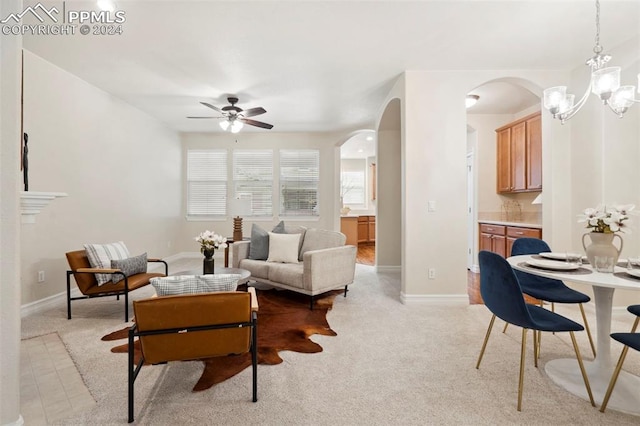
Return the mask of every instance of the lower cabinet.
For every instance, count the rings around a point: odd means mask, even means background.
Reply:
[[[341,219],[341,231],[346,237],[345,245],[351,245],[358,246],[358,216],[342,216]]]
[[[505,258],[510,256],[513,243],[516,239],[524,237],[537,238],[541,238],[542,234],[541,229],[489,224],[481,223],[479,229],[479,249],[493,252],[498,254]]]

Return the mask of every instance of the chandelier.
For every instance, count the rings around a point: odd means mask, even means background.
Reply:
[[[582,98],[574,105],[575,95],[566,93],[567,87],[563,86],[552,87],[544,90],[544,106],[552,114],[553,118],[559,119],[563,124],[577,113],[586,102],[591,92],[599,96],[604,105],[608,105],[611,110],[622,119],[624,114],[634,103],[640,101],[635,99],[636,87],[631,85],[620,86],[620,67],[604,67],[612,56],[602,53],[603,48],[600,44],[600,1],[596,0],[596,32],[594,52],[596,54],[585,62],[591,68],[591,76],[589,84]],[[640,87],[640,74],[638,74],[638,84]]]

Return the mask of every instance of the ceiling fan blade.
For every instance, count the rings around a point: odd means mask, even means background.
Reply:
[[[223,113],[223,111],[219,108],[208,103],[204,102],[200,102],[201,104],[210,108],[220,113]]]
[[[273,125],[271,124],[266,123],[254,120],[243,118],[241,118],[237,119],[239,120],[246,124],[250,125],[267,129],[269,129],[273,128]]]
[[[250,117],[255,116],[266,113],[265,109],[261,107],[255,107],[257,108],[252,108],[245,110],[242,111],[242,115],[245,117]]]
[[[193,116],[189,116],[186,118],[193,119],[214,119],[219,117],[209,117]]]

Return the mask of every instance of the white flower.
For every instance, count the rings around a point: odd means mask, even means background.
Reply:
[[[591,232],[602,233],[612,233],[619,232],[632,233],[628,226],[630,222],[628,214],[636,207],[632,204],[626,205],[615,205],[608,210],[605,205],[598,205],[595,209],[591,208],[585,209],[582,215],[578,215],[579,219],[578,222],[587,222],[587,228],[593,228]]]
[[[201,247],[201,252],[208,250],[223,248],[227,247],[226,240],[227,242],[227,238],[214,233],[213,231],[206,230],[194,238],[196,242],[200,243]]]

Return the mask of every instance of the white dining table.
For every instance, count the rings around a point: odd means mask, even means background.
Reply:
[[[613,273],[596,272],[590,265],[582,265],[578,270],[551,270],[530,266],[526,262],[537,259],[536,255],[511,256],[507,260],[514,269],[536,275],[559,280],[591,285],[594,293],[596,317],[596,356],[594,360],[584,362],[596,404],[601,405],[619,355],[613,360],[611,350],[611,323],[613,294],[616,289],[640,290],[640,280],[626,274],[626,269],[616,266]],[[608,408],[640,416],[640,377],[622,370],[608,404]],[[588,398],[578,364],[574,357],[569,359],[555,359],[545,363],[545,372],[557,384],[570,392],[587,400]],[[614,331],[616,332],[629,332],[631,328]]]

